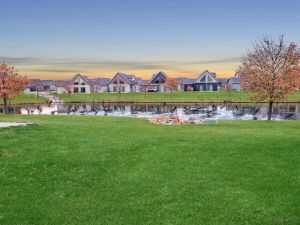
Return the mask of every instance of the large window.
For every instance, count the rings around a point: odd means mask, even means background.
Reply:
[[[86,91],[85,87],[81,87],[81,93],[85,93]]]
[[[78,93],[78,87],[74,87],[73,91],[74,93]]]

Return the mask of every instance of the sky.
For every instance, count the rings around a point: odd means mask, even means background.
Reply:
[[[19,73],[29,78],[52,79],[69,79],[77,73],[85,74],[91,78],[98,77],[111,77],[118,72],[130,73],[146,79],[159,71],[164,71],[171,77],[196,77],[205,69],[216,72],[218,77],[228,77],[233,76],[240,63],[241,58],[251,49],[253,42],[267,35],[276,38],[281,34],[285,35],[286,41],[293,41],[300,44],[300,0],[163,0],[25,0],[0,0],[0,18],[2,29],[0,33],[0,60],[15,66]]]

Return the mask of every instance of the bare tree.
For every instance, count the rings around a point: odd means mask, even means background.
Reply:
[[[167,79],[165,84],[166,88],[170,90],[171,92],[172,93],[178,90],[178,81],[176,79],[170,78],[168,79]]]
[[[72,93],[72,83],[70,82],[66,82],[65,87],[66,91],[68,94]]]
[[[8,101],[12,99],[24,91],[28,83],[27,79],[24,77],[20,76],[14,68],[4,63],[1,63],[0,68],[0,96],[3,100],[4,106],[4,113],[8,113]]]
[[[228,95],[230,98],[230,96],[232,89],[231,85],[228,83],[227,82],[224,86],[224,88]]]
[[[268,120],[271,120],[273,104],[274,102],[282,100],[289,95],[294,93],[299,87],[300,77],[299,72],[300,52],[296,44],[293,42],[286,46],[283,36],[279,36],[278,42],[269,37],[265,37],[260,41],[254,44],[253,49],[242,59],[242,63],[237,72],[238,75],[241,79],[241,85],[244,90],[257,94],[253,97],[257,100],[267,100],[269,104],[268,115]]]

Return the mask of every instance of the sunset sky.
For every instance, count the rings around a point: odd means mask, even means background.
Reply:
[[[196,77],[205,69],[216,72],[219,77],[233,76],[239,64],[241,58],[251,46],[254,41],[266,35],[276,38],[279,34],[284,34],[287,41],[294,41],[300,44],[300,0],[294,0],[157,0],[0,0],[1,8],[0,19],[2,27],[0,34],[0,59],[14,65],[23,74],[30,78],[51,79],[69,79],[76,73],[86,74],[90,77],[110,77],[117,72],[131,73],[144,78],[149,78],[152,74],[162,70],[170,76],[177,76]]]

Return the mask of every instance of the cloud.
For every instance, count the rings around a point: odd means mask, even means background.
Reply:
[[[185,71],[184,67],[195,65],[219,64],[228,63],[239,62],[241,58],[239,57],[232,57],[214,60],[190,61],[129,61],[93,59],[67,58],[55,58],[57,59],[49,58],[23,57],[18,57],[0,56],[0,60],[4,61],[10,64],[26,66],[27,71],[29,66],[31,71],[39,72],[60,73],[77,73],[75,72],[86,73],[92,70],[102,70],[106,69],[115,71],[130,70],[170,70]]]
[[[74,70],[70,69],[50,69],[44,68],[46,69],[34,69],[30,71],[40,72],[44,72],[59,73],[84,73],[88,72],[84,70],[72,69]]]
[[[220,64],[225,63],[240,62],[241,58],[242,57],[229,57],[231,58],[226,58],[214,60],[209,60],[197,61],[186,63],[189,64]]]
[[[41,62],[41,59],[32,57],[14,57],[4,56],[0,56],[0,60],[1,62],[3,61],[10,64],[29,64]]]
[[[75,68],[82,68],[90,69],[94,68],[101,69],[121,69],[119,70],[126,69],[134,70],[151,69],[155,70],[164,69],[174,69],[178,63],[170,61],[119,61],[104,60],[98,59],[100,60],[90,59],[71,59],[73,58],[65,59],[59,59],[26,57],[16,57],[0,56],[0,60],[6,62],[10,64],[21,65],[26,65],[34,67],[38,66],[40,68],[42,65],[46,69],[35,69],[35,71],[63,72],[69,72],[67,71],[73,72],[74,70],[79,71]],[[65,69],[66,68],[73,68],[75,69]],[[62,67],[63,69],[58,69]]]

